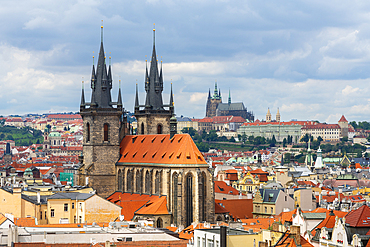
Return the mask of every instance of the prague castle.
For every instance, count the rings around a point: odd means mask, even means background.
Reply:
[[[163,227],[173,224],[186,227],[193,222],[214,221],[214,191],[213,178],[203,157],[190,136],[186,134],[176,134],[176,119],[174,115],[174,102],[172,88],[168,105],[163,103],[162,94],[164,82],[161,67],[159,72],[155,43],[155,30],[153,30],[153,48],[149,71],[147,66],[145,74],[145,82],[146,100],[144,105],[139,104],[138,89],[136,84],[135,113],[138,123],[138,135],[130,135],[130,129],[127,123],[121,97],[121,88],[119,88],[117,101],[112,101],[111,92],[113,81],[111,64],[107,68],[103,42],[103,26],[98,63],[92,66],[91,85],[91,102],[85,102],[84,87],[81,95],[80,113],[83,119],[84,132],[83,137],[83,155],[80,160],[82,164],[78,172],[78,184],[93,187],[100,196],[107,197],[116,192],[136,193],[139,195],[154,195],[165,196],[166,206],[171,219],[165,221],[159,216],[153,217],[158,221],[156,225]]]
[[[221,90],[217,88],[217,83],[215,83],[215,86],[214,93],[211,97],[211,92],[209,88],[209,92],[206,105],[206,117],[223,116],[240,116],[249,121],[252,122],[254,121],[254,116],[252,112],[248,112],[246,107],[244,106],[243,102],[235,103],[231,103],[231,94],[229,90],[229,94],[228,101],[227,103],[222,103]]]

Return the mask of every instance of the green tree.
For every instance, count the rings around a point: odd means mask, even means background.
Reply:
[[[207,143],[200,142],[202,143],[196,143],[197,147],[198,147],[199,151],[204,152],[208,152],[209,150],[209,144]]]
[[[183,133],[187,133],[192,137],[198,132],[193,128],[191,127],[186,127],[182,129],[181,132]]]
[[[287,139],[285,137],[283,140],[283,147],[286,147],[287,141]]]
[[[254,140],[254,136],[252,135],[248,137],[248,139],[249,143],[253,143]]]
[[[9,134],[8,136],[7,134],[7,140],[14,140],[13,136]]]
[[[242,134],[241,139],[242,143],[245,143],[247,141],[247,137],[245,133],[243,133],[243,136]]]
[[[229,141],[229,142],[233,142],[234,143],[235,142],[235,138],[232,136]]]
[[[308,143],[309,139],[309,135],[306,133],[301,139],[302,142],[304,142]]]
[[[284,156],[284,163],[290,163],[291,157],[291,153],[285,153]]]

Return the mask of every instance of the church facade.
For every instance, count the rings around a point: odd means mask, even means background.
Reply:
[[[117,103],[111,100],[112,77],[111,72],[111,66],[106,67],[104,52],[103,41],[101,43],[97,67],[93,66],[91,84],[92,94],[90,103],[86,103],[83,88],[81,98],[80,113],[83,119],[84,128],[83,139],[83,156],[80,160],[82,164],[78,172],[78,184],[93,187],[100,196],[107,197],[117,191],[135,193],[139,196],[143,194],[165,196],[171,219],[168,223],[186,227],[193,222],[214,221],[214,198],[213,177],[209,170],[206,162],[190,136],[186,134],[177,134],[172,87],[169,104],[163,104],[162,96],[163,86],[163,80],[162,67],[159,72],[156,58],[155,39],[154,34],[152,59],[150,63],[150,70],[146,69],[145,85],[146,97],[145,105],[140,105],[136,85],[135,113],[138,123],[138,135],[130,135],[123,108],[120,88]]]
[[[215,83],[215,86],[214,93],[211,97],[210,89],[208,96],[206,106],[206,117],[223,116],[240,116],[249,121],[252,122],[254,121],[254,116],[252,112],[248,112],[246,107],[244,106],[243,102],[233,103],[231,103],[231,94],[229,90],[229,94],[228,101],[227,103],[222,103],[222,101],[221,92],[219,88],[217,91],[217,83]]]

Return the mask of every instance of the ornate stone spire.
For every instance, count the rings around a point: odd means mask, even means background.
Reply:
[[[82,81],[82,92],[81,99],[80,108],[85,108],[85,104],[84,89],[84,81]]]
[[[138,89],[138,85],[136,82],[136,89],[135,104],[135,108],[139,109],[139,102]]]

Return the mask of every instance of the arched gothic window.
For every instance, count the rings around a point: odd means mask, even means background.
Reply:
[[[142,121],[141,126],[141,133],[143,136],[144,132],[144,123]]]
[[[109,126],[106,122],[104,125],[104,141],[107,142],[108,141],[109,131]]]
[[[119,170],[118,173],[118,191],[122,191],[122,187],[123,179],[122,181],[123,178],[121,170]]]
[[[157,126],[157,134],[162,134],[162,126],[163,125],[159,124]]]
[[[200,213],[199,217],[201,221],[206,221],[206,174],[203,172],[199,174],[198,180],[199,186],[198,185],[199,191],[199,213]]]
[[[177,202],[178,192],[178,174],[176,173],[173,174],[173,180],[172,178],[173,184],[172,183],[173,193],[173,214],[174,224],[177,225],[177,221],[178,213],[177,207],[178,201]]]
[[[145,177],[145,193],[150,194],[151,194],[151,186],[152,180],[150,174],[149,170],[148,172],[147,170]]]
[[[193,181],[193,177],[191,173],[188,173],[185,179],[185,202],[186,222],[186,226],[189,226],[193,221]]]

